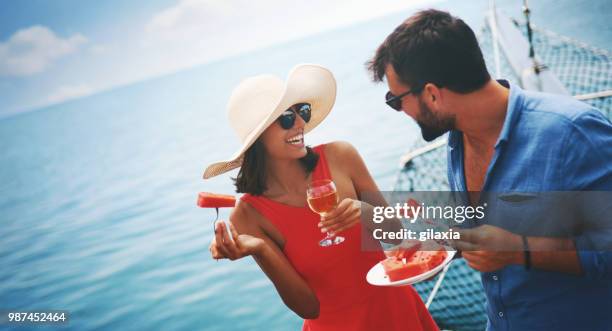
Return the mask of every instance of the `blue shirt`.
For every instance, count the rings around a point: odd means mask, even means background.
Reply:
[[[501,81],[510,91],[506,115],[502,130],[495,145],[495,152],[487,171],[482,191],[497,192],[599,191],[612,191],[612,124],[601,112],[570,97],[525,91],[514,85]],[[535,269],[525,270],[523,266],[511,265],[495,272],[482,273],[481,278],[487,298],[488,330],[612,330],[612,251],[579,250],[582,238],[575,238],[583,275],[579,276]],[[463,135],[458,131],[450,131],[448,145],[448,177],[451,191],[466,191],[463,162],[464,158]],[[525,222],[536,222],[539,215],[525,214]],[[607,231],[612,220],[612,214],[606,214]],[[612,232],[596,234],[611,240]]]

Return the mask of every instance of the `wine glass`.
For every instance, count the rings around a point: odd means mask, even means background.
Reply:
[[[328,179],[318,180],[313,181],[308,185],[307,196],[308,205],[312,211],[321,215],[322,216],[336,208],[339,199],[334,182]],[[333,236],[328,231],[326,237],[319,242],[319,246],[326,247],[342,243],[346,239],[341,236]]]

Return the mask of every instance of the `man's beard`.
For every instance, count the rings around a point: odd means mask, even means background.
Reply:
[[[449,131],[455,128],[455,117],[450,117],[442,118],[433,113],[424,102],[423,103],[419,97],[419,109],[420,115],[416,122],[420,126],[423,139],[428,142],[432,141]]]

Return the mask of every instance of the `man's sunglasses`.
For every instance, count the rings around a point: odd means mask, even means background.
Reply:
[[[397,111],[401,111],[402,109],[402,98],[410,94],[417,93],[419,92],[414,90],[416,89],[410,89],[408,91],[397,96],[395,96],[390,92],[392,91],[388,91],[385,97],[386,101],[386,104],[392,108]]]
[[[310,121],[311,115],[311,105],[307,103],[300,103],[292,106],[286,110],[279,116],[278,121],[280,125],[283,129],[287,130],[293,127],[295,123],[296,117],[296,113],[299,114],[302,119],[307,123]]]

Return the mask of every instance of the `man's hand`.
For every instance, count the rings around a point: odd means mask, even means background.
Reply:
[[[462,251],[462,256],[467,262],[470,267],[482,272],[490,272],[498,270],[510,264],[523,264],[523,252],[522,241],[520,236],[505,230],[501,228],[489,225],[483,225],[470,229],[461,229],[457,230],[460,234],[461,239],[453,241],[453,246],[457,249]]]
[[[321,232],[328,232],[333,235],[333,234],[341,232],[360,222],[361,214],[361,201],[347,198],[342,200],[335,209],[321,217],[321,221],[319,225]]]

